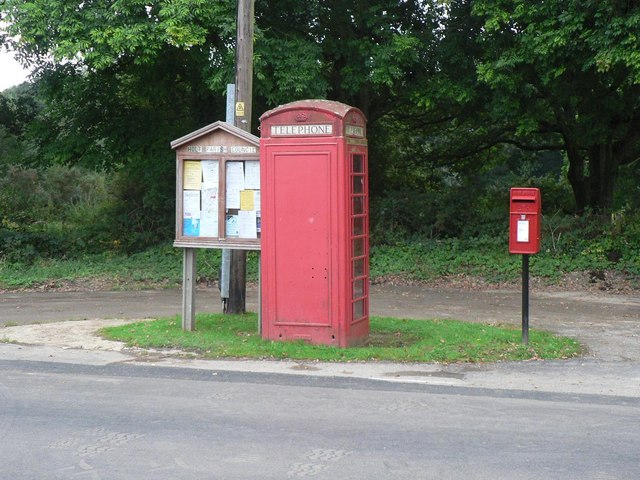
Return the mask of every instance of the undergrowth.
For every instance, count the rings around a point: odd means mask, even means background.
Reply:
[[[0,288],[9,289],[32,288],[47,284],[51,288],[67,283],[93,281],[113,289],[129,289],[180,286],[182,279],[182,250],[167,244],[133,254],[110,252],[99,254],[88,254],[72,259],[40,259],[25,263],[0,260]],[[507,238],[485,238],[466,240],[457,239],[418,241],[404,244],[371,246],[370,271],[372,281],[389,277],[400,277],[407,281],[430,281],[449,276],[466,276],[482,278],[486,283],[518,282],[521,274],[521,255],[508,254]],[[572,246],[562,251],[553,251],[545,240],[541,253],[530,256],[530,273],[533,278],[539,278],[548,284],[559,283],[566,273],[589,271],[594,275],[606,271],[617,271],[631,279],[631,283],[640,286],[640,248],[630,245],[620,250],[621,254],[612,257],[606,243],[599,239]],[[199,282],[214,283],[219,277],[221,253],[216,249],[199,249],[197,255],[197,274]],[[247,264],[247,277],[249,281],[258,281],[258,261],[256,252],[249,252]]]

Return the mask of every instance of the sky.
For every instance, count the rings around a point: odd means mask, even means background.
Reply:
[[[0,92],[8,88],[19,84],[25,81],[28,74],[28,72],[23,69],[19,63],[15,61],[12,54],[3,48],[0,48]]]

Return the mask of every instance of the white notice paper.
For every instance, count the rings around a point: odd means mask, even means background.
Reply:
[[[259,161],[245,161],[245,189],[253,189],[255,190],[260,189],[260,165]]]
[[[215,216],[210,214],[209,212],[202,212],[202,216],[200,220],[200,229],[199,233],[201,237],[219,237],[218,229],[218,221],[217,212]]]
[[[529,220],[517,220],[517,230],[516,241],[523,243],[529,242]]]
[[[201,160],[202,176],[203,180],[202,185],[202,189],[218,188],[219,180],[219,175],[218,160]]]
[[[202,211],[213,213],[217,216],[218,210],[218,189],[216,186],[215,188],[205,189],[202,190]]]
[[[254,239],[257,238],[257,234],[256,213],[254,210],[241,210],[238,214],[238,233],[240,238],[250,238]]]
[[[200,236],[207,237],[219,237],[218,228],[218,187],[216,187],[202,190],[202,208],[200,228]]]
[[[183,195],[183,218],[200,218],[200,190],[184,190]]]
[[[240,209],[240,191],[244,189],[244,173],[243,162],[232,161],[234,162],[226,162],[226,209]]]

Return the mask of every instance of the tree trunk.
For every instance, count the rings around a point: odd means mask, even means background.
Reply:
[[[587,184],[587,180],[584,175],[585,159],[580,152],[576,145],[565,137],[566,149],[569,162],[568,177],[569,182],[572,188],[576,205],[576,213],[580,215],[582,214],[588,205]]]
[[[599,145],[592,146],[585,155],[578,149],[576,144],[565,139],[566,150],[569,161],[568,179],[572,188],[576,205],[576,213],[580,215],[589,207],[593,212],[605,213],[612,208],[614,192],[619,168],[619,162],[617,157],[614,153],[612,141]],[[585,166],[588,166],[588,174],[585,176]]]
[[[611,141],[606,143],[592,147],[589,152],[589,188],[588,205],[594,212],[605,213],[612,209],[614,190],[618,172],[618,161],[616,156],[614,155]]]

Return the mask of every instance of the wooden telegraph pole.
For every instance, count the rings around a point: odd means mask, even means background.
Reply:
[[[251,132],[253,61],[254,11],[254,0],[238,0],[237,26],[235,101],[235,126],[240,128],[247,132]],[[230,271],[229,296],[227,304],[226,313],[245,313],[246,309],[246,250],[232,250],[231,254]]]

